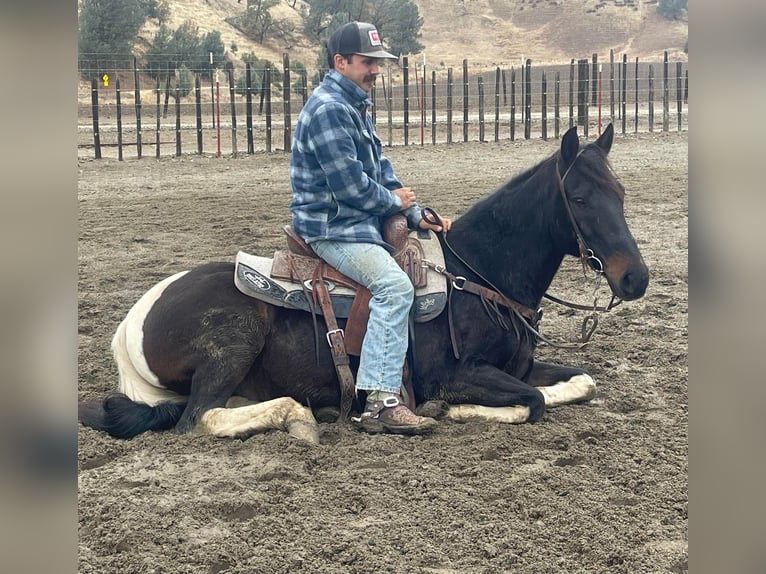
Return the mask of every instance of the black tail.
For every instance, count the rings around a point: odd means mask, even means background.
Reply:
[[[161,431],[173,428],[181,416],[185,408],[186,404],[163,403],[153,406],[135,402],[122,393],[113,393],[105,397],[102,403],[80,402],[78,406],[78,418],[81,423],[88,427],[104,431],[117,438],[131,438],[148,430]]]

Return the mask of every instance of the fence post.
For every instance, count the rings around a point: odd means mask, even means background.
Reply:
[[[531,135],[531,59],[527,59],[525,63],[524,94],[524,111],[525,139],[530,139]]]
[[[626,133],[626,117],[627,83],[627,55],[623,54],[622,68],[621,83],[622,87],[621,102],[621,106],[622,126],[621,133],[624,134]]]
[[[636,57],[635,64],[635,88],[634,92],[635,96],[635,112],[634,133],[638,133],[639,111],[639,59],[640,58]]]
[[[591,101],[590,105],[594,108],[597,104],[597,89],[598,79],[597,75],[598,61],[598,57],[597,53],[593,53],[592,56],[591,83]]]
[[[453,108],[453,91],[454,87],[453,68],[449,66],[448,70],[447,89],[447,143],[450,144],[452,143],[453,116],[452,112]]]
[[[574,120],[574,93],[575,71],[575,60],[571,58],[570,62],[569,85],[569,127],[570,129],[575,125]]]
[[[162,115],[163,118],[166,118],[169,104],[170,84],[170,80],[169,65],[166,68],[166,77],[165,90],[164,105]]]
[[[435,145],[436,143],[436,134],[437,114],[436,109],[437,105],[437,101],[436,94],[437,90],[436,71],[432,69],[431,84],[431,106],[432,126],[431,130],[432,140],[432,144]]]
[[[464,59],[462,64],[463,70],[463,141],[468,142],[468,118],[469,114],[468,109],[469,91],[468,68],[467,59]]]
[[[272,152],[272,127],[271,76],[271,65],[267,64],[264,73],[262,84],[262,99],[265,98],[266,131],[266,152]]]
[[[650,63],[649,67],[648,86],[649,94],[648,92],[649,108],[649,133],[653,132],[654,124],[654,65]]]
[[[285,152],[291,153],[291,86],[290,65],[289,56],[286,52],[283,56],[283,95],[284,117],[284,129],[283,148]]]
[[[181,147],[181,123],[180,88],[177,82],[175,90],[175,107],[176,129],[176,149],[175,153],[176,157],[180,157],[182,152]]]
[[[501,72],[500,67],[496,67],[495,80],[495,105],[494,128],[494,140],[495,142],[499,141],[499,122],[500,100],[500,78]]]
[[[232,157],[236,157],[238,152],[237,147],[237,136],[236,113],[235,87],[233,75],[233,70],[229,69],[227,72],[229,87],[230,102],[231,108],[232,134]]]
[[[587,84],[588,82],[588,59],[580,59],[578,62],[578,82],[577,99],[578,103],[577,124],[581,126],[587,125],[587,113],[586,108],[588,96]]]
[[[668,52],[665,50],[663,61],[663,131],[667,132],[669,128],[669,90],[668,57]]]
[[[247,142],[247,154],[254,154],[252,106],[252,69],[250,63],[246,63],[246,120]]]
[[[134,85],[135,101],[136,119],[137,157],[142,158],[142,141],[141,118],[141,99],[139,81],[139,75],[137,63],[137,60],[134,56]]]
[[[94,143],[95,159],[101,159],[101,147],[100,143],[99,120],[98,88],[98,81],[96,78],[92,78],[91,85],[91,100],[92,116],[94,139]]]
[[[203,152],[203,142],[202,121],[201,98],[201,82],[199,74],[195,74],[195,112],[196,118],[197,140],[197,151],[200,156]]]
[[[159,74],[156,80],[156,127],[155,150],[155,156],[158,160],[160,157],[160,135],[161,105],[160,82]]]
[[[681,62],[677,62],[676,67],[676,80],[677,102],[678,130],[680,133],[682,126],[682,66]]]
[[[614,124],[615,116],[615,109],[614,90],[615,86],[614,61],[614,50],[610,48],[610,122]]]
[[[484,121],[484,90],[483,77],[480,73],[478,76],[478,93],[479,103],[478,101],[479,109],[479,141],[483,143],[484,141],[485,126]]]
[[[402,57],[403,87],[403,103],[404,125],[404,145],[407,146],[409,141],[409,72],[408,57]]]
[[[557,70],[553,96],[555,109],[553,113],[553,136],[558,140],[561,133],[561,111],[558,106],[561,102],[561,73]]]
[[[510,125],[510,137],[511,141],[515,141],[515,125],[516,103],[515,92],[516,94],[516,73],[515,69],[511,66],[511,90]]]
[[[123,144],[122,121],[121,93],[119,76],[115,72],[116,80],[116,86],[117,128],[118,154],[118,158],[121,162],[123,159]]]
[[[545,71],[543,69],[541,79],[541,89],[542,95],[541,112],[542,128],[541,126],[542,139],[547,142],[547,80]]]

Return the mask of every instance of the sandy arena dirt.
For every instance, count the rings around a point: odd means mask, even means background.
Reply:
[[[282,432],[268,432],[243,441],[149,432],[127,441],[79,427],[79,572],[83,574],[140,573],[501,573],[679,573],[688,571],[687,508],[688,147],[686,133],[617,135],[610,158],[626,190],[626,215],[652,274],[646,297],[601,315],[597,334],[586,349],[575,351],[539,347],[538,358],[587,368],[598,384],[598,397],[589,403],[550,409],[540,422],[530,425],[443,422],[430,437],[367,436],[344,424],[320,424],[321,446],[306,446]],[[277,152],[233,159],[195,156],[157,160],[79,160],[79,398],[95,398],[114,388],[117,376],[109,345],[115,328],[138,297],[163,277],[210,260],[231,260],[239,249],[267,256],[283,244],[281,226],[289,222],[288,155]],[[402,180],[416,190],[419,202],[454,217],[516,173],[556,151],[559,141],[528,141],[399,147],[386,150]],[[583,315],[546,301],[542,332],[556,341],[576,339]],[[591,303],[593,290],[573,258],[565,262],[550,292],[583,303]],[[608,302],[606,285],[598,302]]]

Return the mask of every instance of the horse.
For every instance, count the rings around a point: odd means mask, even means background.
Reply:
[[[624,190],[607,159],[615,136],[611,123],[595,141],[581,145],[574,126],[563,135],[559,149],[472,204],[464,214],[454,220],[450,231],[439,236],[445,263],[441,271],[450,278],[447,308],[430,321],[414,324],[411,342],[413,400],[420,408],[437,405],[440,420],[482,419],[512,423],[539,422],[548,407],[586,401],[595,397],[595,381],[584,369],[539,361],[533,357],[541,336],[536,329],[540,304],[565,256],[577,257],[606,280],[613,295],[626,302],[644,296],[650,273],[624,218]],[[80,401],[77,414],[81,424],[126,439],[149,430],[244,438],[265,430],[280,429],[315,445],[320,437],[316,413],[337,407],[342,393],[328,346],[322,345],[315,353],[316,326],[310,312],[280,307],[249,297],[235,287],[233,262],[211,262],[166,278],[148,290],[129,311],[113,336],[112,349],[119,373],[119,387],[101,400]]]

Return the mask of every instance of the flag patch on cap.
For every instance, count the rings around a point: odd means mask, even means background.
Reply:
[[[371,47],[372,46],[381,46],[382,44],[379,34],[376,28],[368,31],[369,38]]]

